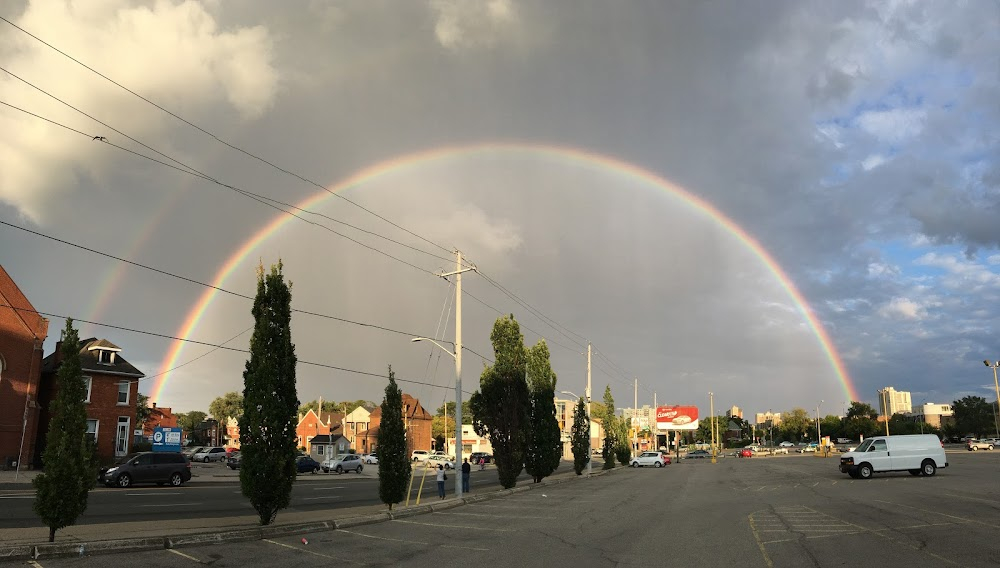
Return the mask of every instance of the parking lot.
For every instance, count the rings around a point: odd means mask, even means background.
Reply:
[[[609,475],[575,481],[393,521],[296,536],[129,554],[36,561],[37,567],[145,565],[170,567],[313,564],[438,566],[456,561],[504,566],[603,565],[738,566],[986,566],[1000,563],[1000,485],[997,481],[1000,452],[950,452],[950,466],[933,477],[913,477],[906,473],[877,475],[873,480],[853,480],[837,470],[837,459],[802,455],[711,460],[685,460],[663,468],[624,469]]]

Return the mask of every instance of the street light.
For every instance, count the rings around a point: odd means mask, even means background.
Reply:
[[[712,454],[711,463],[717,463],[716,458],[716,445],[715,447],[716,439],[714,409],[714,396],[713,392],[709,392],[710,400],[710,422],[712,441],[711,439]]]
[[[824,401],[821,399],[818,404],[816,408],[817,423],[818,445],[822,445],[821,427],[820,416],[820,407]]]
[[[991,365],[990,360],[984,360],[985,366],[992,367],[995,381],[995,385],[997,397],[997,405],[1000,406],[1000,384],[997,379],[997,367],[1000,366],[1000,359]],[[997,422],[997,408],[994,406],[995,424],[997,436],[1000,439],[1000,423]]]

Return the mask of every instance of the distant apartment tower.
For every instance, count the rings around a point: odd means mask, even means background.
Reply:
[[[912,413],[911,393],[907,391],[897,391],[892,387],[886,387],[878,391],[879,397],[879,407],[883,416],[891,416],[895,414],[908,414]]]
[[[743,413],[742,409],[734,405],[726,412],[726,416],[730,418],[738,418],[743,419]]]
[[[765,413],[755,413],[755,423],[759,426],[766,426],[770,422],[773,427],[781,424],[781,413],[773,413],[769,411]]]

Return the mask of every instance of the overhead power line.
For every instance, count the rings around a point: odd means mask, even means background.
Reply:
[[[120,88],[193,128],[207,135],[222,144],[245,155],[329,193],[360,209],[402,231],[446,252],[452,252],[450,249],[439,244],[402,226],[354,201],[331,190],[323,185],[278,165],[231,143],[136,92],[44,40],[21,27],[4,17],[0,16],[3,21],[67,58]]]
[[[411,263],[324,225],[305,218],[276,204],[329,219],[364,232],[442,260],[450,261],[451,259],[432,254],[395,240],[319,213],[306,210],[220,181],[129,136],[84,112],[0,66],[0,71],[4,71],[17,79],[79,113],[121,134],[129,139],[177,164],[172,164],[119,145],[109,141],[103,136],[94,136],[1,100],[1,104],[89,138],[173,169],[212,183],[240,194],[268,207],[334,234],[379,254],[428,274],[436,276],[433,272],[415,264]]]
[[[166,334],[76,318],[72,318],[74,321],[132,333],[211,347],[220,350],[249,354],[250,350],[226,346],[226,345],[178,337]],[[372,377],[388,378],[388,374],[384,374],[354,369],[318,362],[297,359],[298,364],[312,366]],[[0,304],[0,307],[5,307],[13,310],[33,313],[43,316],[70,320],[70,316],[16,307],[8,304]],[[452,388],[447,386],[444,387],[421,381],[396,378],[396,381],[438,388]],[[462,391],[467,394],[471,392]]]
[[[69,246],[102,256],[163,275],[208,288],[226,294],[253,301],[254,297],[180,275],[144,264],[133,261],[49,235],[10,223],[6,221],[0,220],[0,225],[16,229]],[[411,332],[399,330],[376,324],[363,322],[307,310],[292,308],[292,312],[295,312],[363,327],[367,327],[410,337],[420,335]],[[454,343],[442,340],[446,343]]]

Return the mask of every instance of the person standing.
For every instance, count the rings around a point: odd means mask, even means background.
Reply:
[[[484,470],[485,469],[486,459],[485,461],[485,456],[481,456],[479,459],[480,471]]]
[[[470,493],[470,485],[471,465],[468,460],[468,458],[464,458],[462,466],[462,489],[463,493]]]
[[[446,474],[442,465],[438,464],[438,470],[436,476],[439,498],[443,500],[445,497],[445,488],[444,483],[447,478]]]

